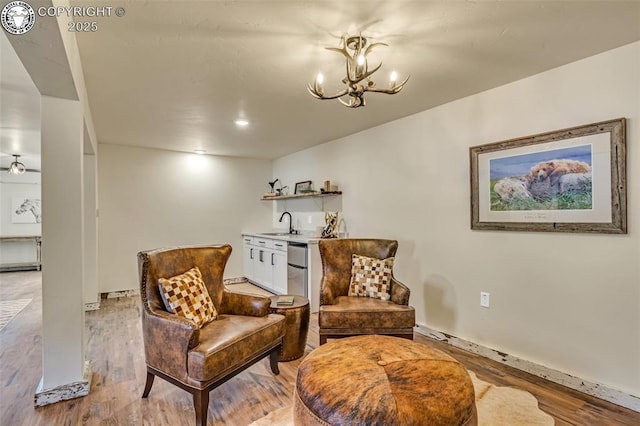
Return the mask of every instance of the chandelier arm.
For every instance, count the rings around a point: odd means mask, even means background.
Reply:
[[[341,38],[341,47],[338,48],[334,47],[325,47],[326,50],[334,51],[339,53],[343,55],[348,59],[352,58],[348,51],[348,49],[346,39],[344,35]]]
[[[393,94],[395,94],[399,92],[402,88],[403,87],[398,87],[400,88],[392,89],[369,89],[366,91],[373,93]]]
[[[346,75],[345,79],[341,80],[346,84],[352,82],[352,75],[354,75],[353,71],[352,73],[353,66],[352,61],[353,63],[353,58],[349,57],[346,61]]]
[[[376,93],[395,94],[401,91],[403,87],[409,79],[410,77],[409,75],[402,83],[395,85],[389,89],[369,88],[367,88],[367,91]]]
[[[326,96],[322,93],[318,92],[315,88],[308,84],[307,87],[308,90],[311,95],[318,99],[324,99],[324,100],[340,98],[348,93],[348,89],[345,89],[332,96]]]
[[[370,45],[366,48],[364,53],[365,57],[369,54],[372,49],[377,46],[388,46],[388,44],[382,42],[378,42]]]
[[[343,99],[339,98],[338,99],[339,102],[343,105],[350,108],[355,108],[362,107],[366,105],[366,101],[362,93],[359,95],[350,95],[353,96],[349,98],[349,102],[345,102]]]
[[[322,99],[323,93],[322,89],[319,89],[317,83],[318,82],[314,82],[314,86],[311,86],[311,84],[308,84],[307,87],[308,91],[315,97],[319,99]]]
[[[349,102],[346,102],[339,98],[337,99],[345,106],[351,108],[357,108],[363,106],[364,106],[364,99],[359,97],[352,97]]]
[[[327,47],[324,49],[337,52],[343,55],[347,58],[350,59],[351,57],[345,47],[341,48]]]
[[[307,89],[310,94],[314,97],[318,99],[322,99],[322,96],[318,94],[314,90],[310,85],[307,85]]]

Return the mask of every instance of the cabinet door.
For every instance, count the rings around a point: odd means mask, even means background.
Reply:
[[[273,284],[273,289],[276,293],[281,294],[287,294],[287,252],[277,251],[272,252],[272,256]]]
[[[263,250],[264,252],[263,258],[265,267],[265,272],[263,278],[263,286],[272,291],[274,287],[273,282],[273,272],[274,254],[273,250]]]
[[[254,270],[253,270],[255,282],[268,289],[272,289],[272,277],[271,254],[271,250],[267,250],[259,247],[254,248]]]
[[[255,254],[257,250],[256,248],[248,244],[243,244],[243,271],[244,277],[252,281],[255,279],[254,274],[254,260]]]

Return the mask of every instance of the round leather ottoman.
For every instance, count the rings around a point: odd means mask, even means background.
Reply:
[[[285,334],[283,338],[283,344],[280,353],[279,361],[290,361],[301,357],[304,353],[306,345],[309,324],[310,314],[309,300],[303,296],[294,295],[294,302],[290,305],[278,305],[277,303],[279,296],[271,296],[270,312],[284,315],[285,319]]]
[[[406,339],[386,336],[371,335],[340,339],[326,344],[311,352],[299,365],[294,398],[294,425],[439,425],[477,425],[477,417],[473,384],[464,366],[445,353]]]

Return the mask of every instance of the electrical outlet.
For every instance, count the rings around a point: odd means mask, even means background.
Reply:
[[[490,307],[490,293],[486,292],[481,292],[480,297],[480,306],[488,308]]]

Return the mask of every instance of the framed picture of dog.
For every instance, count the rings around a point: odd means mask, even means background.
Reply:
[[[538,231],[586,233],[627,233],[626,182],[626,123],[624,118],[595,123],[493,143],[470,148],[471,205],[471,230]]]

